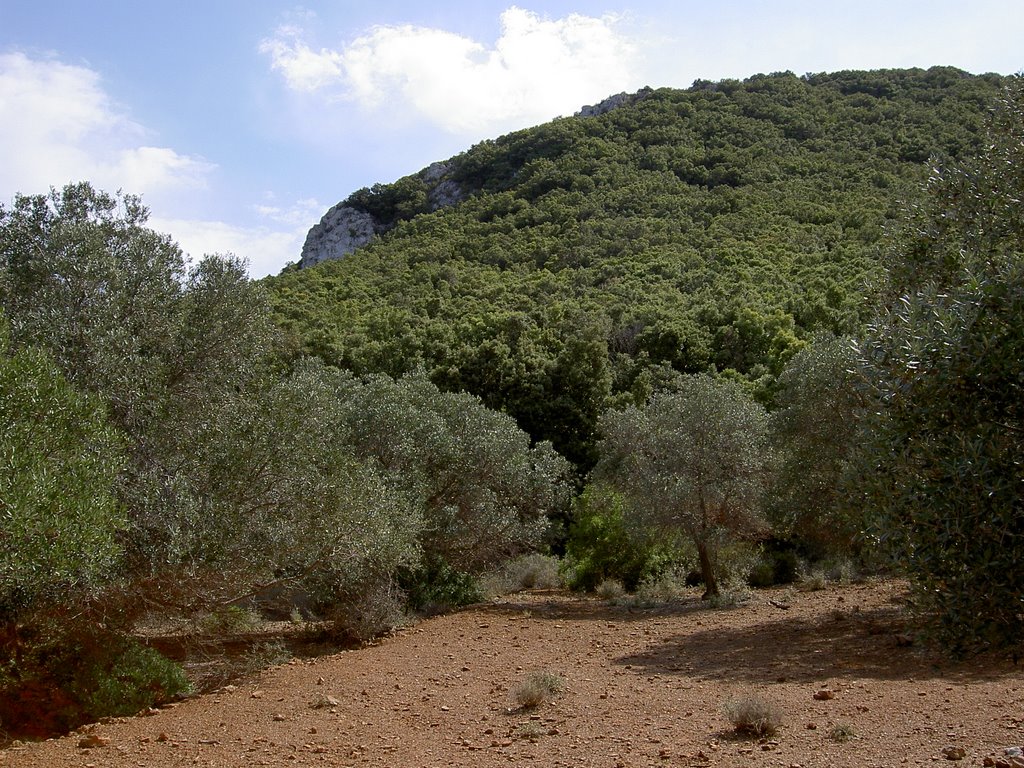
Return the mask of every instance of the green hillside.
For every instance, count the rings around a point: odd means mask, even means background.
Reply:
[[[469,195],[458,205],[429,213],[426,184],[420,175],[354,193],[347,202],[394,226],[385,235],[352,255],[305,270],[292,269],[266,281],[277,321],[290,335],[294,351],[312,353],[353,372],[400,374],[421,367],[441,389],[477,393],[488,406],[508,412],[536,439],[549,438],[562,453],[585,469],[593,463],[593,431],[599,415],[612,404],[643,400],[657,383],[680,372],[714,371],[747,382],[756,396],[767,401],[782,366],[814,331],[856,332],[872,313],[871,285],[881,277],[883,233],[919,195],[932,156],[955,158],[979,151],[986,113],[1006,82],[996,75],[973,76],[951,68],[797,75],[782,73],[714,83],[699,80],[690,89],[644,89],[602,115],[561,119],[477,145],[451,160],[451,175]]]

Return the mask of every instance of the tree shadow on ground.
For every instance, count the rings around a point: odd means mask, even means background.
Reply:
[[[744,609],[742,604],[733,608],[712,608],[696,597],[653,606],[619,605],[552,592],[548,600],[537,594],[480,608],[483,612],[523,620],[638,622],[693,616],[693,625],[674,637],[653,644],[641,652],[612,659],[616,663],[642,673],[707,679],[740,680],[752,683],[811,682],[839,676],[892,680],[911,678],[961,680],[995,679],[1021,674],[1009,661],[985,656],[957,662],[913,640],[913,626],[899,599],[865,611],[857,607],[827,610],[809,617],[780,613],[779,618],[762,619],[745,626],[722,626],[713,618]]]
[[[834,611],[822,616],[806,618],[784,617],[747,626],[704,628],[678,635],[638,653],[617,658],[613,662],[638,668],[647,674],[676,675],[706,679],[741,680],[753,683],[793,682],[816,682],[832,677],[870,678],[880,680],[944,678],[951,680],[997,679],[1007,675],[1019,675],[1020,671],[1008,662],[989,659],[973,659],[958,663],[945,658],[934,650],[913,643],[907,628],[907,616],[897,607],[884,607],[866,611]]]

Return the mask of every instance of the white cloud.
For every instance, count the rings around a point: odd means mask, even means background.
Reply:
[[[634,86],[635,47],[617,28],[618,16],[593,17],[576,14],[553,20],[514,6],[500,14],[501,32],[493,47],[441,29],[410,26],[377,26],[338,50],[312,48],[304,42],[301,29],[291,26],[279,29],[273,38],[264,41],[261,48],[292,90],[302,93],[323,92],[353,101],[365,109],[392,108],[413,110],[449,132],[463,134],[517,127],[574,112],[584,104]]]
[[[152,228],[170,235],[179,245],[184,253],[193,261],[207,254],[220,253],[231,253],[249,262],[249,273],[254,279],[279,272],[287,262],[298,260],[308,230],[319,218],[326,208],[315,199],[303,199],[288,207],[265,204],[254,206],[254,210],[265,223],[248,227],[220,221],[207,221],[179,218],[151,217],[149,224]]]
[[[148,132],[124,113],[103,89],[98,73],[86,67],[66,64],[53,59],[33,59],[20,52],[0,54],[0,196],[8,200],[17,192],[35,194],[72,182],[87,180],[103,190],[123,189],[134,194],[148,194],[202,187],[214,166],[199,158],[183,155],[169,148],[147,145]]]

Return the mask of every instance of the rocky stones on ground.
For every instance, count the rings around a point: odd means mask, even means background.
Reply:
[[[90,749],[107,746],[110,743],[108,739],[93,732],[94,733],[89,733],[79,739],[78,746],[81,749]]]

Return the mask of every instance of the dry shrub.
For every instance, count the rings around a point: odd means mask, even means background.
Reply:
[[[480,580],[480,587],[484,595],[492,598],[529,589],[556,589],[564,586],[558,558],[548,555],[533,553],[516,558],[505,563],[498,569],[484,575]]]
[[[830,731],[829,736],[831,740],[840,743],[844,743],[856,738],[856,732],[853,726],[847,723],[837,723]]]
[[[746,697],[746,698],[730,700],[723,707],[725,713],[737,734],[752,736],[759,738],[774,736],[781,724],[781,714],[775,705],[758,697]]]
[[[600,599],[611,601],[621,599],[625,594],[625,589],[621,581],[614,579],[605,579],[597,585],[595,592]]]
[[[565,679],[554,673],[546,671],[535,671],[529,673],[524,680],[514,691],[514,699],[519,706],[524,709],[532,709],[550,700],[564,691],[565,687]]]

